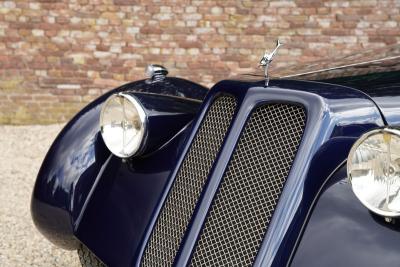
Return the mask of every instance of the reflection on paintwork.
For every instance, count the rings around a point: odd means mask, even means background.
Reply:
[[[398,224],[391,224],[385,223],[383,218],[378,217],[369,212],[358,200],[351,190],[350,186],[347,182],[346,169],[344,165],[331,179],[332,181],[328,185],[323,192],[316,205],[293,260],[291,264],[292,267],[314,267],[361,266],[365,267],[388,266],[398,266],[400,261],[400,255],[397,250],[400,246],[400,229]]]
[[[301,156],[296,159],[270,225],[268,234],[257,257],[257,264],[283,266],[289,257],[296,238],[300,231],[300,222],[304,221],[312,201],[325,179],[348,154],[349,149],[358,136],[367,130],[384,125],[378,110],[368,97],[358,91],[339,86],[313,82],[289,81],[276,81],[272,80],[268,89],[263,87],[263,81],[256,83],[225,81],[218,84],[212,94],[229,93],[235,95],[244,105],[235,120],[244,124],[251,107],[259,104],[266,99],[275,99],[302,104],[307,110],[307,124],[303,142],[298,151]],[[76,228],[78,238],[85,241],[98,257],[110,264],[118,266],[131,264],[138,260],[138,251],[143,250],[142,239],[148,222],[161,196],[163,187],[167,181],[167,175],[173,170],[181,151],[179,146],[185,138],[183,133],[167,146],[146,158],[135,159],[129,165],[112,158],[105,168],[94,191],[81,222]],[[83,203],[89,190],[93,188],[93,182],[109,153],[101,139],[79,139],[79,136],[96,135],[92,121],[99,122],[98,117],[85,121],[73,122],[63,136],[63,142],[57,143],[49,155],[42,173],[45,178],[48,173],[57,174],[61,183],[66,179],[73,182],[63,188],[60,192],[77,192],[79,196],[72,196],[79,203]],[[83,158],[74,153],[82,148],[89,154],[90,142],[94,142],[95,161],[75,179],[63,178],[64,173],[60,173],[59,163],[72,158],[67,157],[51,158],[56,152],[61,154],[68,150],[67,154],[79,159]],[[57,207],[64,207],[65,203],[69,204],[71,193],[59,198],[46,192],[38,192],[42,202],[53,203]],[[74,210],[64,209],[72,214],[72,221],[76,215]],[[92,109],[88,110],[81,116],[90,116]],[[94,116],[98,116],[98,107],[95,107]],[[74,144],[74,148],[68,148],[67,143]],[[353,112],[348,111],[351,103]],[[83,171],[76,169],[73,174]],[[99,241],[109,240],[108,244]],[[125,219],[130,221],[121,221],[117,219]],[[163,122],[161,117],[158,126]],[[353,125],[348,124],[352,119]]]
[[[64,142],[60,143],[47,157],[51,162],[61,162],[64,164],[54,164],[55,169],[50,169],[40,173],[43,177],[47,177],[47,183],[52,183],[51,190],[54,199],[66,199],[76,187],[79,187],[79,178],[83,176],[90,168],[94,163],[98,166],[102,164],[105,160],[104,149],[101,149],[102,144],[102,140],[98,138],[98,116],[99,106],[98,106],[81,115],[80,119],[68,127],[68,130],[64,130],[60,135],[59,140],[62,138]],[[74,198],[66,202],[62,202],[64,208],[69,209],[80,206],[84,203],[80,201],[85,197],[80,194],[85,194],[83,191],[79,194],[74,194]],[[95,146],[102,152],[100,158],[96,158]],[[91,175],[90,171],[87,175]]]
[[[351,98],[345,99],[325,99],[328,108],[325,114],[326,118],[322,121],[326,123],[321,127],[325,130],[320,133],[325,135],[319,137],[328,139],[332,137],[347,136],[353,132],[353,136],[357,136],[367,128],[364,127],[374,121],[378,121],[382,119],[379,113],[371,113],[371,103],[366,102],[364,99]]]
[[[343,85],[358,89],[369,95],[379,107],[384,115],[387,122],[393,126],[400,126],[400,85],[400,70],[389,72],[388,69],[381,73],[374,73],[366,75],[358,75],[355,73],[351,73],[351,76],[331,79],[325,79],[324,82]],[[399,61],[396,62],[397,66],[400,66]]]
[[[77,227],[76,221],[95,183],[96,178],[110,154],[99,134],[99,116],[102,103],[112,94],[120,92],[132,91],[159,94],[163,95],[176,96],[192,99],[197,109],[200,102],[208,92],[207,88],[179,78],[166,78],[163,83],[147,84],[144,80],[126,84],[108,92],[91,103],[76,115],[64,128],[54,142],[46,156],[39,172],[34,189],[31,202],[31,212],[33,220],[38,229],[52,242],[62,247],[69,249],[77,248],[78,243],[73,232]],[[167,124],[165,115],[158,120],[154,120],[154,126],[163,122]],[[171,136],[175,135],[174,129],[166,129],[169,127],[161,127]],[[165,140],[160,138],[153,143],[169,141],[170,137]],[[193,117],[186,116],[186,122]]]
[[[353,142],[365,131],[384,125],[378,109],[366,95],[356,90],[344,87],[315,82],[307,82],[287,80],[271,80],[270,86],[266,89],[262,80],[255,83],[243,81],[223,81],[217,84],[212,90],[212,94],[226,93],[236,96],[241,107],[235,118],[236,123],[226,141],[229,144],[245,122],[254,105],[258,105],[266,101],[286,101],[303,105],[307,111],[307,124],[301,144],[296,158],[271,221],[268,227],[268,231],[258,253],[254,266],[284,266],[289,257],[296,238],[300,231],[300,224],[305,218],[313,198],[326,178],[347,156]],[[176,262],[184,265],[190,257],[190,248],[195,242],[191,240],[185,242]],[[203,212],[199,212],[190,229],[188,235],[201,231]],[[207,210],[208,201],[201,202],[199,210]],[[352,113],[348,107],[348,103],[359,104],[352,106]],[[228,158],[219,161],[228,161],[231,155],[221,153]],[[214,171],[213,173],[223,173],[223,169]],[[350,120],[354,121],[352,125],[347,124]],[[223,163],[217,166],[225,166]],[[212,183],[218,185],[218,181]]]
[[[371,106],[363,100],[357,99],[342,99],[340,100],[334,99],[329,101],[329,105],[331,108],[332,119],[340,126],[343,126],[357,123],[361,124],[371,120]],[[381,118],[378,113],[376,119]],[[355,116],[357,121],[354,121]]]
[[[95,153],[94,148],[95,148],[94,144],[97,137],[97,135],[93,137],[84,145],[81,153],[74,154],[69,157],[70,166],[68,166],[72,169],[74,169],[80,174],[86,169],[93,163],[95,162]]]
[[[384,96],[374,97],[374,101],[378,104],[385,116],[385,118],[390,125],[395,126],[400,126],[400,96],[398,95],[390,96]],[[400,94],[400,84],[398,88],[398,94]]]

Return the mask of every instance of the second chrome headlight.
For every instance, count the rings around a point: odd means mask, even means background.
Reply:
[[[110,151],[117,156],[124,158],[130,157],[136,154],[141,147],[146,131],[146,114],[141,104],[135,97],[128,94],[120,93],[111,96],[107,99],[103,106],[100,117],[100,127],[103,140]]]
[[[370,210],[377,214],[387,217],[393,217],[400,216],[400,131],[393,129],[378,129],[365,134],[355,143],[350,152],[348,160],[347,170],[353,191],[359,200]]]

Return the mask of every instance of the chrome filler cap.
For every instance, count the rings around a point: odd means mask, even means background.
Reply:
[[[147,75],[149,79],[147,81],[151,83],[154,82],[158,82],[163,81],[166,77],[168,73],[168,71],[164,66],[155,64],[151,64],[146,67],[146,75]]]

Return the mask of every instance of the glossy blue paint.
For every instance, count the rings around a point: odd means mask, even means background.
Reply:
[[[127,93],[130,94],[137,98],[142,105],[146,114],[147,120],[147,133],[144,138],[143,146],[139,150],[137,154],[140,155],[144,155],[153,152],[167,142],[183,128],[186,124],[192,120],[194,116],[198,111],[201,101],[180,97],[176,97],[138,92],[131,92]],[[159,134],[161,130],[163,134]]]
[[[80,219],[88,201],[88,196],[93,190],[93,185],[97,182],[96,178],[103,171],[110,161],[110,153],[106,147],[99,133],[98,121],[102,104],[109,95],[119,92],[141,92],[139,97],[143,99],[147,111],[151,116],[150,127],[159,129],[161,125],[164,130],[149,134],[149,153],[161,147],[191,121],[208,89],[185,80],[174,78],[167,78],[163,82],[149,83],[143,80],[127,84],[111,91],[91,103],[76,115],[64,128],[56,139],[48,152],[40,169],[32,195],[31,210],[33,220],[38,229],[52,242],[62,247],[69,249],[76,248],[78,243],[73,235],[78,226]],[[171,107],[171,96],[175,101],[177,105]],[[149,95],[149,93],[158,95]]]
[[[171,188],[174,182],[174,178],[175,178],[183,161],[185,156],[188,151],[193,140],[194,139],[203,119],[215,98],[224,93],[215,91],[215,86],[206,97],[203,102],[203,104],[198,115],[194,121],[191,131],[189,132],[184,145],[173,169],[169,176],[166,184],[163,191],[161,192],[159,200],[155,208],[142,238],[141,244],[139,246],[135,256],[136,256],[131,263],[131,266],[135,266],[140,267],[141,259],[151,234],[152,230],[156,223],[159,214]],[[239,101],[242,101],[243,96],[238,95]],[[228,132],[230,131],[228,128]]]
[[[308,117],[307,124],[302,142],[299,148],[297,156],[293,165],[271,222],[266,236],[255,262],[254,266],[282,266],[286,264],[300,234],[302,226],[312,205],[313,199],[332,171],[346,158],[352,145],[361,134],[374,128],[384,126],[384,121],[380,115],[380,111],[366,95],[359,91],[349,88],[321,83],[315,83],[304,91],[315,93],[322,97],[319,108],[316,103],[306,103]],[[319,116],[314,113],[320,111]],[[315,117],[310,119],[310,115]]]
[[[400,111],[400,96],[398,95],[388,95],[386,96],[374,97],[374,101],[378,104],[384,115],[389,125],[395,127],[399,127],[400,125],[400,115],[399,117]],[[399,90],[400,92],[400,88],[399,86]]]
[[[315,82],[282,80],[271,80],[269,88],[264,88],[264,80],[256,82],[242,81],[224,81],[217,84],[207,96],[195,120],[175,135],[153,142],[159,144],[149,150],[149,154],[123,162],[109,153],[99,135],[97,125],[99,109],[106,96],[91,104],[69,123],[54,143],[47,156],[38,177],[32,201],[32,215],[39,229],[54,242],[69,248],[76,248],[76,237],[106,263],[112,266],[138,266],[152,229],[181,163],[213,99],[220,94],[230,94],[236,97],[239,104],[233,122],[212,170],[176,260],[177,265],[182,266],[190,261],[192,249],[195,245],[214,195],[217,190],[233,151],[249,116],[254,108],[267,102],[289,102],[303,105],[307,111],[307,125],[302,143],[256,260],[255,266],[282,266],[287,264],[299,240],[315,198],[329,176],[345,159],[351,146],[360,135],[371,129],[384,126],[380,111],[366,94],[348,87]],[[156,115],[162,113],[158,96],[134,93],[138,97],[144,97],[148,112],[155,111],[150,107],[154,104],[158,110],[154,114],[155,128],[164,130],[165,117]],[[172,113],[170,98],[162,98],[163,108]],[[149,84],[140,81],[134,91],[140,91]],[[158,93],[168,91],[157,87]]]
[[[372,73],[364,75],[357,75],[357,72],[353,75],[349,77],[344,77],[324,80],[325,82],[343,85],[352,87],[362,91],[369,95],[377,104],[381,110],[388,124],[392,126],[400,126],[400,71],[389,71],[391,72]]]
[[[290,246],[294,247],[296,237],[300,232],[301,225],[306,215],[306,210],[311,204],[310,197],[304,193],[314,194],[319,188],[319,182],[313,175],[321,175],[325,177],[346,157],[351,145],[361,134],[370,129],[384,125],[379,111],[368,96],[359,91],[345,87],[313,82],[289,81],[271,81],[269,88],[263,88],[264,81],[254,82],[224,81],[217,84],[211,91],[205,101],[201,115],[195,124],[188,143],[192,140],[204,114],[215,96],[219,94],[230,94],[238,98],[239,108],[219,154],[185,237],[184,241],[175,263],[178,266],[184,266],[190,262],[191,253],[201,230],[214,195],[217,190],[224,172],[247,119],[254,108],[268,102],[290,102],[303,105],[307,109],[308,119],[303,141],[298,153],[299,157],[295,161],[272,220],[255,265],[273,265],[280,266],[287,261],[290,255],[286,249]],[[158,214],[173,182],[173,178],[178,170],[178,166],[172,174],[155,213]],[[146,244],[156,220],[156,215],[152,220],[143,244]],[[329,162],[320,162],[317,158],[320,154],[329,155]],[[181,162],[188,148],[187,146],[179,162]],[[140,254],[135,265],[140,266]],[[311,188],[304,188],[309,183]],[[145,245],[140,252],[144,253]]]
[[[188,126],[160,149],[144,158],[137,158],[123,163],[119,158],[113,156],[103,171],[97,178],[98,182],[94,188],[90,201],[77,228],[76,237],[89,248],[104,262],[110,266],[130,266],[137,257],[137,253],[153,212],[169,176],[181,154],[180,149],[190,128]]]
[[[382,217],[373,214],[366,209],[356,197],[352,191],[347,179],[346,166],[344,163],[330,178],[322,189],[317,203],[313,211],[293,260],[290,266],[297,267],[312,267],[323,266],[327,267],[346,266],[363,266],[367,267],[380,266],[398,266],[400,261],[400,254],[397,252],[400,245],[400,225],[398,219],[393,223],[386,223]]]

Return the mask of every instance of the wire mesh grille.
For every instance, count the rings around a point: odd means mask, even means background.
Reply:
[[[160,214],[150,239],[142,260],[142,266],[170,266],[173,262],[200,195],[201,191],[225,136],[233,116],[236,105],[236,101],[233,97],[227,96],[221,96],[214,101],[205,117],[191,146],[182,164]]]
[[[306,117],[304,109],[298,106],[282,104],[271,104],[260,107],[254,111],[239,141],[207,218],[191,262],[191,266],[252,266],[268,226],[293,161],[304,130]]]

